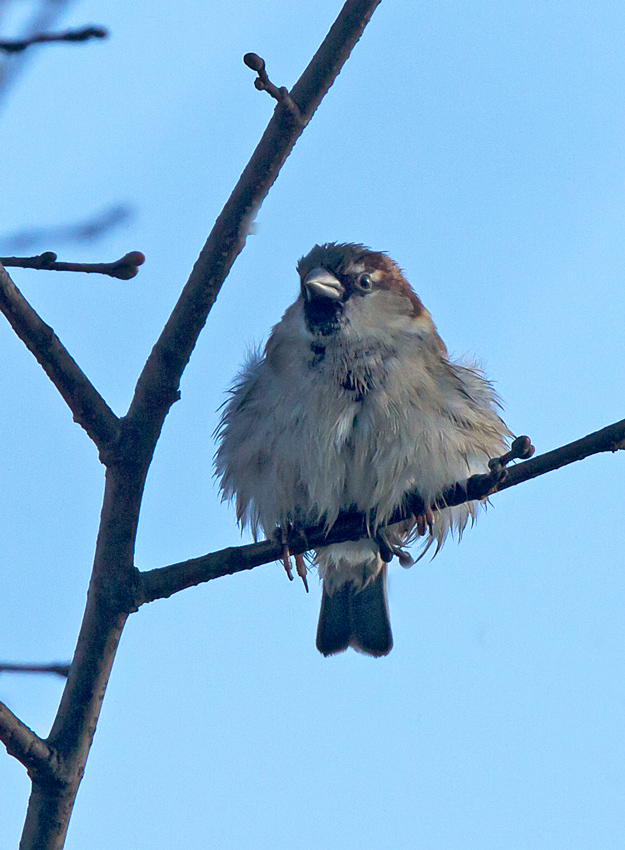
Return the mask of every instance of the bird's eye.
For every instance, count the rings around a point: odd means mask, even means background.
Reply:
[[[373,281],[371,276],[367,274],[362,274],[356,282],[357,287],[364,292],[370,292],[373,288]]]

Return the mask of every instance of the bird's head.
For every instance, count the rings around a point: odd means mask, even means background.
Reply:
[[[346,335],[368,336],[379,331],[436,332],[428,312],[405,278],[400,268],[384,253],[372,251],[360,244],[348,243],[327,243],[316,246],[304,257],[299,260],[297,268],[300,278],[304,316],[308,330],[314,335],[329,336],[340,332]]]

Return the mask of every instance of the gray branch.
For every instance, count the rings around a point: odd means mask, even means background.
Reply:
[[[0,702],[0,740],[5,746],[8,753],[20,761],[28,770],[31,775],[43,778],[54,777],[53,762],[54,756],[53,752],[43,740],[10,711],[4,703]]]
[[[43,321],[21,293],[4,268],[0,264],[0,309],[16,334],[36,358],[69,407],[76,422],[80,424],[101,451],[115,441],[119,432],[119,420],[79,367],[51,328]]]

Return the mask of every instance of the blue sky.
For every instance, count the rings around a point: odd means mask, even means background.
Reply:
[[[501,494],[459,546],[449,542],[435,560],[390,570],[390,600],[396,649],[380,661],[350,653],[324,660],[313,647],[320,590],[314,579],[308,596],[274,564],[195,588],[133,614],[123,637],[68,837],[68,850],[185,848],[375,850],[382,845],[402,850],[581,850],[621,846],[625,840],[625,657],[622,482],[625,458],[621,454],[595,457]],[[250,345],[261,343],[298,291],[294,263],[318,241],[358,241],[391,253],[428,307],[452,353],[478,357],[503,398],[507,423],[544,452],[622,418],[625,363],[625,62],[625,6],[612,2],[384,2],[292,155],[258,216],[258,225],[224,287],[183,380],[182,397],[167,420],[148,481],[137,546],[137,567],[154,568],[242,541],[231,507],[221,504],[212,476],[213,432],[224,393]],[[117,202],[133,205],[135,218],[96,245],[40,245],[66,259],[101,262],[138,248],[148,257],[138,277],[129,283],[76,275],[15,271],[15,280],[119,415],[126,411],[136,377],[213,223],[274,108],[240,60],[247,50],[262,54],[274,83],[293,85],[338,12],[340,2],[198,2],[136,4],[75,2],[62,25],[97,23],[111,28],[109,41],[41,49],[2,107],[1,236],[27,228],[80,221]],[[82,614],[104,480],[95,450],[29,353],[4,324],[0,326],[0,659],[38,661],[70,658]],[[1,675],[0,697],[41,735],[47,734],[62,689],[61,679]],[[7,757],[0,759],[0,847],[16,848],[29,789],[23,767]]]

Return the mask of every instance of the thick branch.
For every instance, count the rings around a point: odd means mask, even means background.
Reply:
[[[62,781],[53,786],[40,781],[34,782],[21,844],[22,850],[60,850],[63,846],[74,801],[84,770],[119,641],[135,596],[135,571],[132,565],[136,528],[143,484],[142,477],[128,465],[121,469],[114,464],[107,469],[104,499],[93,570],[87,597],[87,603],[74,656],[60,705],[47,742],[57,757],[63,771],[56,770]]]
[[[76,422],[81,425],[101,450],[115,440],[119,431],[119,420],[81,370],[50,327],[43,321],[23,296],[0,264],[0,309],[4,314],[17,335],[36,358],[69,407]]]
[[[290,98],[297,107],[299,118],[284,104],[279,103],[258,145],[212,230],[181,295],[139,378],[129,417],[146,431],[151,430],[154,445],[169,408],[178,397],[180,379],[218,293],[236,258],[243,248],[253,219],[297,140],[349,56],[380,0],[348,0],[316,54],[290,93]]]
[[[625,419],[574,442],[518,464],[505,472],[504,476],[496,469],[489,475],[475,475],[466,482],[452,485],[432,507],[434,511],[483,498],[597,453],[625,449]],[[170,596],[179,591],[216,578],[246,570],[277,560],[282,556],[283,544],[275,540],[266,540],[259,543],[238,547],[232,547],[172,565],[140,573],[141,583],[137,605]],[[322,526],[307,530],[288,543],[292,555],[323,545],[361,539],[369,536],[367,521],[363,514],[342,514],[328,533]],[[425,505],[417,493],[405,499],[405,505],[394,513],[389,524],[398,522],[413,514],[421,513]]]
[[[18,718],[10,710],[4,703],[0,702],[0,739],[6,747],[8,753],[21,762],[27,769],[31,775],[37,775],[42,778],[49,776],[53,777],[52,763],[53,759],[53,752],[46,743]]]

